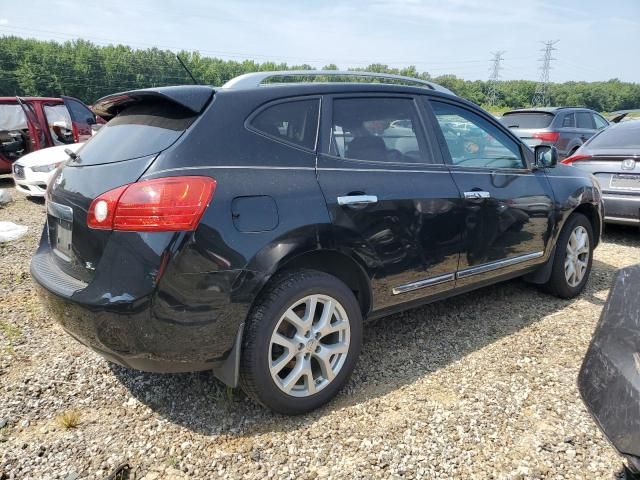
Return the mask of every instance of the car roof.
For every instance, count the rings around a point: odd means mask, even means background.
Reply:
[[[504,115],[515,113],[546,113],[553,114],[557,113],[561,110],[589,111],[593,111],[585,107],[571,106],[557,106],[555,107],[535,107],[516,109],[508,111],[503,114]]]
[[[48,102],[63,103],[62,99],[58,97],[20,97],[21,100],[29,102],[29,101],[44,102]],[[0,103],[4,103],[15,102],[17,103],[17,99],[16,95],[11,97],[0,97]]]

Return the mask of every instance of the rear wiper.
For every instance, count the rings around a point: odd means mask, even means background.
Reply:
[[[72,160],[76,161],[80,161],[80,156],[69,148],[65,148],[64,151]]]

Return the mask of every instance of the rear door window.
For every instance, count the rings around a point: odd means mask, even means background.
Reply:
[[[550,113],[538,112],[518,112],[516,113],[506,113],[501,119],[502,123],[509,128],[532,129],[541,128],[545,128],[549,126],[553,120],[554,115]]]
[[[84,165],[92,165],[103,164],[132,159],[159,153],[173,144],[197,118],[196,114],[172,102],[162,101],[154,101],[135,104],[126,108],[104,126],[83,147],[79,153],[80,159],[77,163]]]
[[[570,113],[565,115],[563,120],[562,127],[569,128],[575,128],[575,117],[573,113]]]
[[[595,129],[595,124],[592,115],[588,112],[576,112],[576,118],[577,128],[584,129]]]
[[[315,150],[318,126],[319,112],[319,99],[290,100],[273,104],[259,111],[249,122],[250,128],[273,139],[311,150]]]
[[[330,153],[331,155],[347,159],[395,163],[431,163],[426,152],[426,143],[422,134],[422,129],[417,110],[412,98],[359,97],[357,98],[338,98],[333,101],[333,108]]]

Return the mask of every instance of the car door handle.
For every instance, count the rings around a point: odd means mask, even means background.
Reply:
[[[471,199],[476,200],[490,198],[491,196],[490,192],[484,191],[471,191],[467,192],[464,192],[464,198],[467,199]]]
[[[374,204],[378,202],[377,196],[373,195],[348,195],[346,196],[341,196],[337,197],[338,205],[342,206],[346,206],[359,207],[364,206],[368,204]]]

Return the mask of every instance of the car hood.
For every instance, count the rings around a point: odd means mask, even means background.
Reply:
[[[65,151],[66,148],[76,153],[85,143],[76,143],[74,144],[64,145],[46,148],[27,154],[14,163],[26,167],[30,167],[48,165],[60,162],[68,159],[69,157]]]

